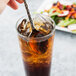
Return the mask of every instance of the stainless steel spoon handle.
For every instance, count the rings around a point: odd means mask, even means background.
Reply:
[[[32,21],[31,15],[29,11],[29,10],[26,0],[24,0],[24,3],[26,10],[29,20],[31,24],[32,30],[34,28],[33,23],[33,19]]]

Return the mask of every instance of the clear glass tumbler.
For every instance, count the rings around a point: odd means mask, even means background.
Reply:
[[[47,35],[41,37],[33,38],[28,38],[28,37],[21,34],[17,31],[18,32],[18,36],[21,49],[23,59],[26,75],[27,76],[50,76],[51,63],[52,59],[51,61],[52,57],[52,52],[54,39],[55,29],[55,25],[52,31],[52,32]],[[17,23],[17,27],[16,27],[18,30],[18,25],[20,24],[23,19],[25,19],[23,16]]]

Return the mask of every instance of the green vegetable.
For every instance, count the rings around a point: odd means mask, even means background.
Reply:
[[[54,20],[56,16],[52,16],[50,17]]]
[[[49,16],[55,16],[60,14],[61,13],[56,12],[54,13],[49,14]]]
[[[50,10],[49,14],[52,14],[55,9],[54,8]]]
[[[39,12],[42,14],[43,14],[44,11]]]
[[[76,6],[76,3],[72,3],[75,4]]]
[[[64,9],[67,7],[64,5],[63,8]]]
[[[33,14],[38,14],[38,12],[33,12]]]
[[[74,33],[76,33],[76,30],[71,31]]]
[[[49,15],[49,16],[53,16],[61,14],[57,12],[52,12],[56,10],[55,8],[54,8],[50,10]]]
[[[57,25],[60,26],[62,27],[63,25],[65,27],[71,24],[75,24],[76,23],[76,19],[67,19],[69,20],[65,20],[59,21],[61,22]]]
[[[62,20],[66,19],[64,18],[66,17],[61,17],[55,16],[51,16],[51,17],[55,22],[57,24]]]

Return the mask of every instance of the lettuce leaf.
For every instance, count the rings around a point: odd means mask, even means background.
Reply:
[[[49,14],[52,14],[55,9],[54,8],[50,10]]]
[[[74,33],[76,33],[76,30],[71,31]]]
[[[54,13],[48,15],[53,16],[55,16],[61,14],[57,12]]]
[[[75,24],[76,23],[76,19],[69,19],[67,20],[63,20],[59,22],[61,23],[58,23],[58,26],[63,27],[64,26],[65,27],[71,24]]]
[[[61,17],[55,16],[51,16],[51,17],[55,22],[57,24],[61,21],[65,19],[65,17]]]

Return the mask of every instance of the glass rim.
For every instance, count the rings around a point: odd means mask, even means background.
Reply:
[[[26,17],[24,16],[21,17],[21,19],[20,17],[16,23],[16,30],[19,36],[28,40],[33,39],[31,40],[38,39],[42,39],[50,36],[50,37],[54,34],[55,30],[55,25],[56,25],[53,19],[49,17],[53,23],[53,28],[52,32],[51,32],[48,34],[44,36],[40,37],[33,38],[25,36],[20,33],[19,32],[17,29],[19,25],[18,22],[23,18],[24,18],[26,19],[27,18],[28,21],[28,18],[27,17],[25,18]]]

